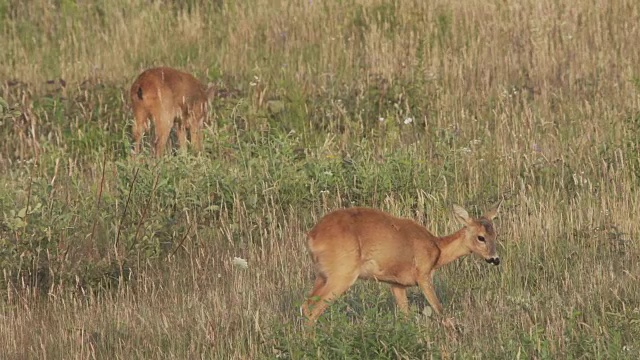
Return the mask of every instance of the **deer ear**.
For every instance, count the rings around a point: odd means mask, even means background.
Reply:
[[[496,216],[499,210],[502,203],[502,199],[501,199],[489,210],[485,212],[484,217],[490,220],[493,220]]]
[[[471,222],[471,219],[468,213],[465,209],[458,205],[453,204],[453,211],[456,218],[460,223],[466,226],[467,225]]]

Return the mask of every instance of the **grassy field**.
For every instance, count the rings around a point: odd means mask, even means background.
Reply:
[[[379,0],[95,1],[0,0],[0,359],[271,359],[428,359],[432,358],[533,359],[636,359],[640,357],[640,250],[638,219],[640,207],[640,4],[636,0],[538,1]],[[438,271],[434,282],[447,316],[456,318],[458,332],[447,330],[438,318],[421,314],[427,303],[418,288],[409,293],[413,314],[408,320],[397,314],[388,285],[361,281],[327,310],[313,333],[306,329],[298,308],[314,282],[304,235],[323,214],[338,207],[369,206],[414,219],[441,236],[458,229],[450,207],[457,202],[475,215],[503,197],[502,212],[496,220],[501,267],[492,267],[471,255]],[[147,136],[144,156],[130,158],[132,117],[127,90],[140,70],[157,65],[177,66],[220,88],[220,96],[213,102],[202,155],[177,153],[157,161],[150,156]],[[248,267],[234,265],[234,257],[246,259]]]

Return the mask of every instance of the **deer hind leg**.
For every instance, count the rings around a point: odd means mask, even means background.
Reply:
[[[175,123],[175,127],[178,140],[178,144],[180,151],[180,152],[184,152],[187,148],[187,138],[186,127],[183,118],[181,118],[180,121]]]
[[[140,147],[141,141],[147,129],[147,124],[150,113],[140,104],[136,104],[134,107],[134,115],[135,119],[132,127],[132,131],[134,143],[133,153],[137,155],[140,151]]]
[[[391,284],[391,290],[395,298],[398,307],[404,315],[409,315],[409,307],[407,295],[406,288],[405,286],[396,284]]]
[[[334,275],[327,278],[321,286],[320,283],[322,282],[316,279],[316,285],[308,300],[306,313],[309,324],[313,324],[328,306],[330,302],[344,293],[358,278],[358,273],[353,274],[343,275]],[[309,311],[309,305],[313,306]]]
[[[309,317],[310,313],[310,308],[317,300],[317,294],[320,289],[326,284],[327,279],[323,274],[317,273],[315,281],[314,286],[310,293],[308,297],[305,301],[302,306],[302,311],[305,317]]]

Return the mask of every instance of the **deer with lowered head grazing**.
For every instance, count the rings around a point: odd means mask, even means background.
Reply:
[[[358,207],[336,210],[324,216],[308,234],[308,247],[316,272],[315,284],[302,309],[310,324],[314,323],[327,307],[329,302],[340,296],[358,279],[370,279],[389,283],[399,309],[406,314],[410,313],[406,289],[416,285],[420,287],[436,314],[442,315],[442,306],[436,295],[432,279],[435,270],[467,254],[476,253],[492,264],[499,265],[501,261],[496,253],[496,233],[492,222],[499,209],[499,203],[479,218],[472,218],[464,208],[454,205],[454,216],[464,226],[455,233],[442,237],[436,237],[423,226],[410,219],[399,218],[375,209]]]
[[[130,89],[130,97],[135,118],[133,126],[134,154],[139,153],[141,140],[148,126],[149,117],[153,120],[155,135],[154,143],[155,153],[157,157],[161,156],[168,140],[172,128],[175,127],[180,148],[185,148],[187,141],[187,131],[189,132],[190,140],[196,151],[202,151],[202,130],[205,120],[208,115],[208,101],[213,98],[215,92],[214,87],[207,87],[190,74],[168,67],[158,67],[145,70],[136,79]]]

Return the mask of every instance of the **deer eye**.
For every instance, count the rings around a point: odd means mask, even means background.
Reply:
[[[485,242],[485,237],[483,236],[479,236],[477,237],[478,241],[483,242]]]

